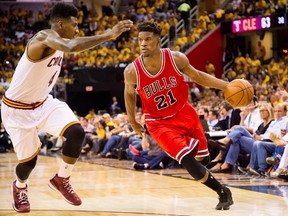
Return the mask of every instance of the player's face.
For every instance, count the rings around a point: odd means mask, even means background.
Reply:
[[[139,32],[138,37],[138,43],[140,48],[140,52],[144,57],[149,56],[155,51],[153,50],[159,49],[160,47],[160,37],[151,32]]]
[[[76,37],[79,32],[78,25],[78,21],[76,17],[72,17],[71,15],[70,19],[64,20],[62,23],[62,35],[61,35],[63,38],[72,39]]]

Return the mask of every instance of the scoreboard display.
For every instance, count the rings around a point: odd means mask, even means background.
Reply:
[[[247,18],[239,19],[221,23],[222,34],[223,33],[242,33],[254,31],[260,31],[267,30],[280,27],[283,27],[287,26],[287,14],[277,14],[279,15],[263,16],[251,17]]]
[[[271,28],[285,26],[286,24],[286,19],[285,15],[275,15],[273,16],[268,16],[254,17],[241,19],[232,21],[232,32],[234,33],[238,33],[252,31],[269,29]]]

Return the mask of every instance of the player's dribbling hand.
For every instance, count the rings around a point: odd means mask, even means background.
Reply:
[[[114,39],[121,35],[123,32],[128,31],[132,28],[133,24],[134,23],[130,20],[123,20],[121,21],[112,28],[111,32],[112,36]]]

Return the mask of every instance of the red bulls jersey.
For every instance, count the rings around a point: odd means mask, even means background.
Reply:
[[[161,49],[162,60],[162,64],[160,70],[154,75],[150,74],[145,67],[143,61],[142,56],[139,56],[133,63],[136,71],[137,79],[137,85],[136,89],[141,99],[142,104],[142,108],[145,115],[146,121],[158,119],[162,119],[171,117],[175,115],[178,111],[182,109],[188,98],[188,85],[184,80],[183,73],[178,69],[171,53],[170,49]]]

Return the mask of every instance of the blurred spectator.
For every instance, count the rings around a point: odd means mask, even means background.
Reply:
[[[215,66],[209,61],[211,60],[206,60],[205,67],[205,72],[206,72],[211,75],[214,76],[215,76]]]
[[[190,90],[193,103],[198,103],[198,102],[201,98],[201,93],[199,88],[198,88],[196,83],[194,82],[193,81],[192,86]]]
[[[240,119],[240,114],[241,110],[238,108],[234,108],[228,104],[226,103],[222,103],[224,104],[220,105],[219,112],[219,118],[220,116],[218,123],[214,126],[219,128],[224,131],[229,130],[235,125],[239,125],[241,118]]]
[[[256,47],[254,52],[256,57],[261,61],[262,64],[264,60],[265,60],[266,50],[266,49],[264,45],[262,45],[261,41],[258,41],[257,47]]]
[[[80,121],[81,125],[83,128],[86,134],[87,133],[93,133],[93,132],[95,128],[92,124],[89,123],[88,119],[87,119],[84,117],[80,117]]]
[[[88,113],[85,117],[85,118],[89,120],[90,119],[96,119],[97,118],[97,114],[96,114],[94,109],[90,109]]]
[[[181,3],[177,9],[180,13],[181,15],[181,19],[183,19],[184,20],[186,32],[189,32],[189,23],[190,25],[189,16],[190,16],[189,13],[191,8],[189,4],[188,4],[186,0],[182,1],[181,2]]]
[[[261,116],[260,118],[258,110],[253,107],[254,103],[250,105],[250,109],[249,113],[246,117],[247,121],[243,121],[240,126],[234,126],[230,133],[225,137],[220,139],[217,141],[209,140],[209,145],[220,149],[219,153],[212,162],[217,164],[210,170],[213,172],[232,172],[232,168],[236,163],[240,153],[244,155],[250,155],[251,150],[255,139],[259,139],[260,135],[265,133],[267,129],[272,121],[274,117],[273,109],[270,103],[262,104],[259,108],[261,111]],[[240,116],[243,116],[242,111]],[[243,164],[240,165],[244,166]]]
[[[266,131],[262,136],[261,134],[261,140],[253,142],[253,146],[251,151],[250,164],[249,162],[250,167],[249,172],[252,174],[259,176],[266,176],[267,166],[268,168],[266,161],[267,155],[272,154],[275,150],[276,145],[271,141],[270,137],[272,132],[276,134],[277,136],[281,136],[281,127],[283,127],[283,125],[287,126],[288,119],[286,115],[286,106],[280,105],[282,104],[278,104],[274,106],[275,120],[271,123]]]
[[[122,112],[122,109],[120,103],[118,101],[116,96],[113,96],[112,99],[112,104],[110,106],[110,114],[113,116]]]
[[[208,117],[207,119],[207,123],[210,128],[212,128],[217,124],[219,120],[218,119],[218,111],[214,109],[210,110],[209,111]]]
[[[134,155],[132,160],[134,161],[133,165],[132,165],[134,169],[138,170],[153,169],[162,169],[166,168],[171,160],[171,158],[164,152],[153,138],[148,134],[146,134],[142,139],[142,151],[139,151],[136,149],[131,145],[130,144],[130,148],[133,154]]]

